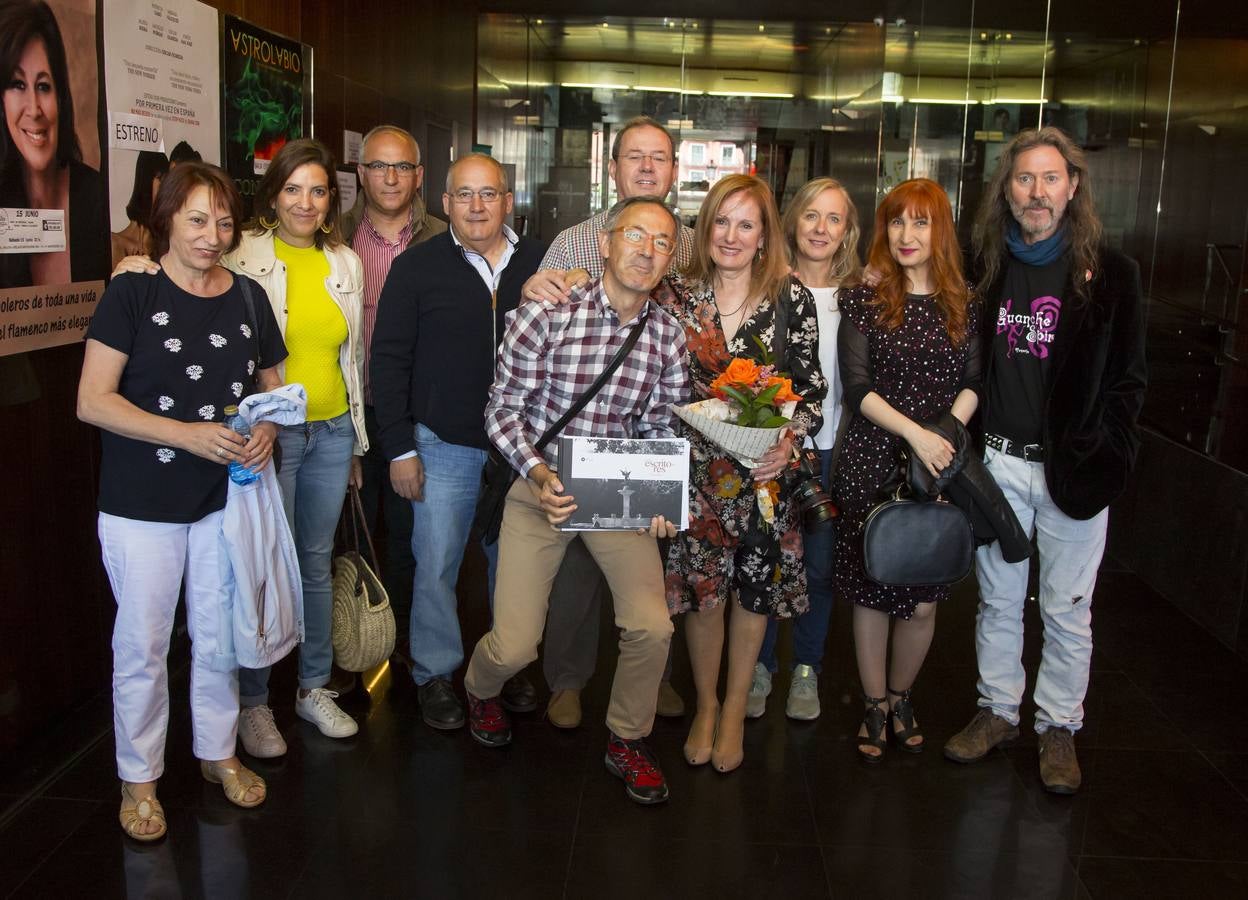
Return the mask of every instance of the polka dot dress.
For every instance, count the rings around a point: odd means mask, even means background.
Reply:
[[[939,309],[930,297],[908,296],[902,325],[891,332],[875,324],[879,308],[867,305],[875,294],[871,288],[859,287],[841,293],[842,327],[850,325],[867,338],[872,376],[872,389],[896,409],[917,422],[931,419],[950,408],[960,388],[969,353],[969,343],[956,347],[949,341]],[[903,439],[870,422],[865,416],[855,415],[849,427],[833,481],[833,496],[841,511],[839,539],[836,544],[834,575],[836,595],[861,605],[909,620],[918,603],[937,601],[948,597],[948,587],[891,588],[868,580],[864,570],[861,529],[865,516],[878,501],[878,492],[894,471]],[[977,306],[970,306],[969,334],[976,334]]]

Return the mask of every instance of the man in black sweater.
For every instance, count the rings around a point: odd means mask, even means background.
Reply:
[[[521,286],[538,269],[544,249],[535,242],[518,236],[504,224],[513,208],[504,168],[488,155],[470,154],[456,161],[449,172],[443,202],[451,230],[405,251],[394,262],[378,302],[378,316],[371,352],[371,383],[382,447],[390,463],[390,479],[396,493],[413,503],[412,549],[416,564],[410,625],[410,649],[423,720],[434,729],[452,729],[464,726],[464,709],[451,688],[451,676],[464,659],[456,601],[456,583],[478,496],[481,469],[489,446],[483,421],[506,314],[519,303]],[[503,702],[515,712],[536,708],[533,687],[519,675],[503,689]],[[484,545],[492,595],[498,544]]]

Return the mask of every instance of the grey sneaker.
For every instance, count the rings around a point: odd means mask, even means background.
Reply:
[[[1067,795],[1075,793],[1081,785],[1081,771],[1077,761],[1073,733],[1065,728],[1051,727],[1039,735],[1039,762],[1041,779],[1047,791]]]
[[[271,708],[266,705],[242,707],[240,711],[238,726],[238,736],[246,752],[254,758],[273,758],[287,754],[287,745],[277,728]]]
[[[758,718],[764,715],[766,708],[766,701],[772,689],[772,676],[764,664],[757,662],[754,668],[753,678],[747,700],[746,713],[747,718]]]
[[[306,697],[296,696],[295,711],[298,716],[315,725],[323,735],[332,738],[345,738],[357,734],[358,724],[335,703],[337,693],[324,688],[310,689]]]
[[[971,722],[961,731],[949,739],[944,747],[944,754],[947,758],[960,763],[968,763],[980,760],[1001,743],[1015,739],[1019,734],[1018,728],[986,707],[980,707]]]
[[[818,718],[821,711],[818,690],[817,674],[811,666],[802,664],[794,668],[790,685],[786,706],[786,716],[796,720],[809,721]]]

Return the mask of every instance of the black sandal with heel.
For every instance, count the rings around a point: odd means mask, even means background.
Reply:
[[[861,759],[868,763],[877,764],[882,761],[886,747],[885,733],[888,717],[880,705],[887,703],[887,697],[877,698],[864,695],[862,700],[868,705],[864,715],[863,724],[867,732],[866,736],[857,736],[857,751]],[[867,752],[867,748],[878,749],[878,753]]]
[[[923,752],[925,744],[921,730],[915,725],[913,705],[911,701],[912,688],[904,691],[895,691],[889,687],[888,692],[899,699],[891,704],[892,732],[899,748],[906,752],[915,754]],[[909,740],[916,737],[920,739],[917,743],[911,744]]]

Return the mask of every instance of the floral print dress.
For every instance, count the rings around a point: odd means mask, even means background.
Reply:
[[[670,541],[665,564],[667,603],[672,614],[715,607],[735,593],[743,609],[780,618],[801,615],[808,605],[800,520],[790,499],[792,475],[786,470],[770,487],[777,498],[774,524],[762,522],[750,470],[682,421],[679,430],[691,445],[689,528]],[[711,384],[735,356],[763,362],[755,337],[770,349],[774,342],[775,304],[763,303],[740,327],[729,343],[725,340],[712,290],[669,274],[652,297],[685,328],[693,401],[711,398]],[[776,367],[792,379],[793,390],[802,397],[791,420],[796,447],[806,434],[818,431],[822,420],[821,404],[828,387],[819,363],[817,315],[812,294],[794,278],[784,289],[790,294],[785,358]]]

